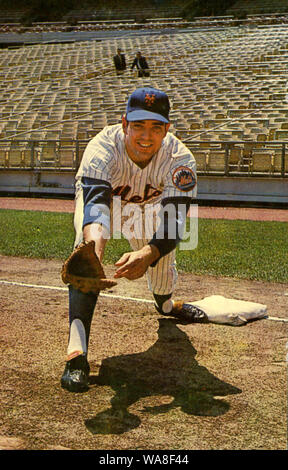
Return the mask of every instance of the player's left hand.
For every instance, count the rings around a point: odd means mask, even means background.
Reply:
[[[122,256],[115,264],[118,268],[115,274],[114,273],[114,278],[119,278],[124,277],[130,280],[134,280],[139,278],[143,276],[147,270],[150,265],[160,256],[158,250],[155,246],[146,245],[141,250],[125,253]]]

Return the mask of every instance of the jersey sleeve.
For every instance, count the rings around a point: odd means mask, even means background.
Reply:
[[[108,127],[106,127],[89,142],[84,152],[79,169],[76,175],[76,180],[86,177],[105,181],[111,184],[111,176],[116,160],[116,147],[115,142],[110,133]]]
[[[197,189],[196,163],[192,154],[189,150],[180,140],[173,136],[172,141],[168,147],[167,157],[170,158],[170,164],[164,178],[164,187],[161,200],[161,209],[159,213],[160,225],[148,244],[155,245],[158,249],[160,254],[160,258],[150,266],[154,267],[161,258],[176,248],[182,238],[185,229],[187,213],[193,200],[197,194]]]
[[[112,134],[108,128],[104,128],[101,132],[94,137],[88,144],[84,152],[80,166],[76,176],[76,183],[81,185],[83,193],[84,210],[83,219],[83,227],[92,223],[97,223],[105,226],[108,231],[110,230],[110,214],[111,194],[112,190],[111,185],[111,177],[116,159],[116,151],[115,140]]]
[[[197,185],[196,162],[194,156],[190,151],[180,140],[173,136],[174,138],[171,144],[170,164],[167,172],[164,178],[164,187],[162,195],[162,200],[167,198],[182,197],[195,198],[197,195]]]

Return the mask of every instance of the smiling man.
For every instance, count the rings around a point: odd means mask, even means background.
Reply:
[[[118,226],[131,245],[131,251],[124,253],[116,263],[115,278],[139,279],[146,273],[149,287],[155,301],[155,307],[160,314],[172,316],[192,322],[207,322],[207,317],[203,311],[182,302],[174,302],[172,298],[177,278],[175,256],[177,244],[181,241],[185,225],[186,215],[192,201],[196,194],[196,166],[194,157],[186,146],[169,131],[170,124],[169,117],[170,105],[168,97],[164,92],[153,88],[148,87],[135,90],[128,99],[126,113],[122,119],[122,123],[106,127],[90,141],[85,150],[76,178],[75,215],[74,214],[75,239],[74,248],[84,241],[94,240],[96,253],[102,261],[107,240],[111,235],[111,229]],[[61,382],[62,387],[73,392],[81,392],[87,390],[89,385],[89,364],[87,358],[90,328],[99,292],[83,293],[69,285],[69,338],[67,352],[67,360]],[[128,213],[133,213],[132,222],[127,224]],[[153,224],[156,213],[157,224]],[[152,212],[145,209],[152,207]]]
[[[140,168],[144,168],[149,163],[153,156],[159,149],[161,147],[162,141],[168,131],[169,125],[156,120],[131,121],[130,124],[124,116],[123,118],[123,130],[125,134],[125,143],[127,152],[132,161],[137,164]]]

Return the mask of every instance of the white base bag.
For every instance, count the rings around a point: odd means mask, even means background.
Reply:
[[[196,302],[188,302],[192,305],[198,307],[205,312],[208,317],[209,321],[213,323],[233,325],[234,326],[240,326],[246,324],[248,321],[267,317],[267,306],[259,303],[254,303],[254,302],[238,300],[226,298],[220,295],[213,295]]]

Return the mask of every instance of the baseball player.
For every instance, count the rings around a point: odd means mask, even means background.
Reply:
[[[129,242],[132,250],[126,253],[116,262],[115,279],[126,278],[134,281],[146,274],[149,288],[154,297],[156,310],[161,314],[173,316],[193,322],[207,322],[207,317],[203,311],[194,306],[171,300],[177,279],[175,257],[176,247],[183,235],[187,211],[196,195],[196,165],[194,157],[186,146],[169,131],[169,118],[170,102],[165,92],[153,88],[147,87],[137,89],[132,93],[127,102],[126,113],[122,118],[122,123],[106,127],[89,142],[85,150],[76,178],[75,211],[74,217],[75,237],[75,248],[83,241],[95,240],[95,252],[102,261],[107,240],[116,234],[115,229],[120,229]],[[89,388],[89,365],[87,357],[91,323],[99,292],[84,293],[69,285],[69,336],[65,369],[61,379],[61,387],[73,392],[83,392]]]

